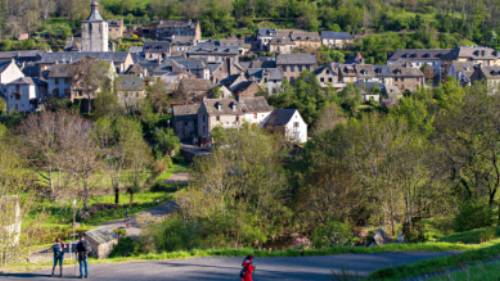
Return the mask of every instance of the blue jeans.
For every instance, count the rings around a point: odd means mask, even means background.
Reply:
[[[87,257],[84,257],[79,259],[79,263],[80,277],[88,277],[88,262]]]

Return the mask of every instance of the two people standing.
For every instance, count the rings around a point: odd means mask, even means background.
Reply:
[[[75,248],[78,261],[79,264],[80,278],[88,278],[88,257],[91,251],[90,244],[86,241],[84,236],[82,235],[79,240]],[[65,251],[67,249],[69,249],[69,245],[64,243],[60,238],[57,238],[52,248],[53,256],[53,261],[52,276],[54,276],[55,270],[58,265],[59,267],[59,277],[63,277],[63,267]]]

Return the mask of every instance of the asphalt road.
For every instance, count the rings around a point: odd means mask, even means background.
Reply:
[[[371,272],[382,268],[411,263],[424,259],[448,255],[453,253],[382,253],[366,255],[351,254],[317,257],[300,257],[256,258],[255,263],[257,269],[255,275],[255,281],[275,281],[279,280],[296,281],[300,280],[315,281],[330,281],[335,280],[334,273],[344,277],[346,273],[365,276]],[[143,262],[139,263],[107,264],[91,265],[90,271],[91,277],[87,280],[120,281],[234,281],[239,280],[239,274],[242,258],[232,258],[215,257],[211,258],[197,258],[193,259]],[[48,271],[39,273],[17,274],[0,273],[0,280],[11,281],[38,280],[43,281],[55,279],[47,275]],[[76,280],[75,267],[66,267],[65,272],[65,277],[57,280]]]

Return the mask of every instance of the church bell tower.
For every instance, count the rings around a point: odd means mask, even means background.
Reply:
[[[108,24],[103,18],[99,12],[99,5],[97,0],[91,0],[91,11],[90,15],[86,20],[82,22],[82,52],[109,52],[109,31]]]

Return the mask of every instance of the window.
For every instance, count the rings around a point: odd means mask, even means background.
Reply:
[[[299,128],[300,126],[299,122],[294,122],[294,128]]]
[[[332,83],[333,82],[333,78],[329,77],[331,78],[328,78],[328,82]]]
[[[291,72],[295,72],[295,67],[293,64],[291,67],[290,65],[290,70]]]
[[[302,72],[303,70],[303,66],[301,65],[298,66],[299,72]]]
[[[60,79],[56,78],[54,80],[55,85],[59,85],[59,80]]]
[[[220,120],[220,116],[217,116],[216,119],[219,123]]]
[[[322,76],[320,79],[321,84],[322,82],[323,84],[325,80]]]

